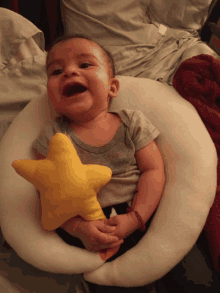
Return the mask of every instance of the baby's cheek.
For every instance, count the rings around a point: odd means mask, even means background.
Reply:
[[[55,82],[50,82],[49,84],[48,82],[47,93],[48,91],[48,96],[52,102],[53,104],[59,101],[60,99],[59,89]]]
[[[50,92],[54,92],[56,89],[57,91],[57,87],[55,82],[50,80],[49,82],[48,80],[47,88],[48,94]]]
[[[56,96],[57,95],[52,94],[54,93],[48,92],[48,96],[52,103],[56,108],[57,105],[57,101],[58,103]]]

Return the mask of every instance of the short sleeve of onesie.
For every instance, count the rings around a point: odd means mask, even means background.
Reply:
[[[146,146],[151,142],[158,136],[160,132],[156,129],[150,121],[141,111],[137,110],[122,110],[120,115],[124,123],[127,124],[129,123],[128,128],[129,126],[129,134],[132,141],[134,145],[136,151]]]

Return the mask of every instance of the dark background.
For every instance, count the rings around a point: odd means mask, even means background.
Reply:
[[[63,33],[63,26],[61,21],[60,2],[59,0],[53,0],[49,1],[43,0],[0,0],[0,7],[2,7],[7,8],[19,13],[20,14],[29,20],[34,24],[42,31],[44,32],[45,39],[45,43],[46,47],[53,41],[51,36],[49,23],[48,16],[48,10],[47,6],[50,5],[56,6],[56,9],[57,15],[54,15],[54,19],[56,18],[55,24],[56,23],[55,27],[56,35],[54,35],[54,37],[58,36],[62,31]],[[58,20],[57,18],[58,15]]]

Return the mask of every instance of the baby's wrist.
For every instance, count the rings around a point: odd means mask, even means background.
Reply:
[[[138,212],[134,210],[130,207],[127,210],[128,213],[130,213],[136,224],[138,230],[139,228],[141,231],[145,231],[146,230],[145,223],[141,216]]]
[[[79,226],[82,221],[83,221],[81,217],[75,217],[73,218],[72,218],[64,223],[61,227],[62,228],[67,232],[73,236],[75,237],[79,237],[78,236],[80,232]]]
[[[131,223],[132,227],[136,228],[134,229],[139,229],[140,227],[140,223],[134,211],[131,211],[127,214],[129,214],[131,219]]]

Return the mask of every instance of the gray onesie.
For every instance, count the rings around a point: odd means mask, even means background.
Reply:
[[[141,111],[129,110],[111,111],[119,115],[123,123],[121,123],[114,137],[105,145],[97,147],[84,143],[62,118],[51,121],[46,127],[39,137],[34,141],[33,146],[39,153],[46,157],[48,152],[49,143],[52,137],[57,133],[63,133],[69,136],[83,164],[95,164],[107,166],[112,170],[112,179],[104,186],[99,190],[97,198],[102,208],[115,205],[122,203],[131,201],[133,199],[140,174],[135,157],[135,152],[146,146],[156,138],[160,133],[143,114]]]

